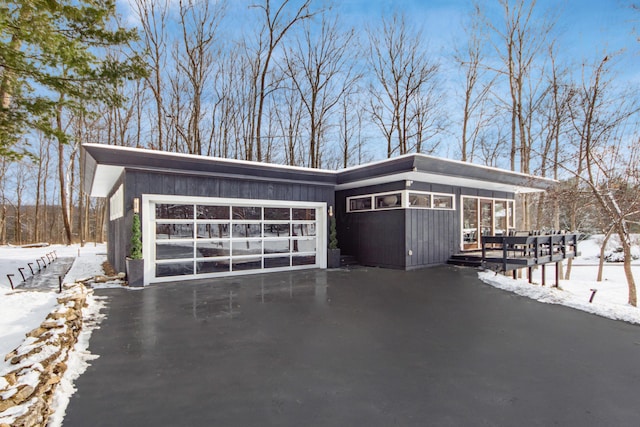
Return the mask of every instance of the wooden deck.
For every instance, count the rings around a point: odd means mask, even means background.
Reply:
[[[558,282],[558,264],[563,260],[573,258],[579,255],[578,248],[578,233],[552,234],[535,234],[530,236],[528,232],[526,235],[500,236],[483,236],[481,243],[482,247],[481,251],[465,252],[452,257],[453,263],[464,265],[477,265],[492,270],[504,272],[512,271],[515,279],[517,269],[527,268],[530,282],[532,267],[540,265],[543,271],[543,286],[545,278],[544,273],[546,264],[556,263],[556,286]]]
[[[559,234],[524,236],[482,236],[482,261],[486,264],[498,264],[502,266],[502,271],[509,271],[515,269],[558,262],[577,256],[578,236],[578,233]]]

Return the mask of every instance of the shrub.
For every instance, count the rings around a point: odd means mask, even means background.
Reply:
[[[142,259],[142,254],[141,231],[141,226],[140,219],[138,214],[134,214],[133,219],[131,240],[130,259]]]

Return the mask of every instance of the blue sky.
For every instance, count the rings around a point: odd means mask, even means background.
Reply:
[[[632,0],[538,0],[536,10],[539,17],[553,14],[557,19],[555,33],[564,58],[578,67],[584,60],[588,63],[601,58],[604,52],[609,53],[625,49],[635,54],[626,56],[625,61],[629,62],[621,66],[622,73],[628,78],[640,83],[640,44],[635,26],[640,27],[640,12],[633,11],[630,6]],[[461,26],[472,7],[472,0],[333,0],[333,4],[345,26],[353,26],[358,31],[363,31],[366,25],[376,25],[382,16],[388,16],[395,12],[404,13],[409,23],[423,28],[423,33],[431,51],[446,57],[451,55],[455,43],[465,37],[461,30]],[[236,19],[241,22],[227,29],[232,32],[253,30],[242,25],[252,21],[242,18],[257,12],[248,10],[248,5],[258,3],[258,0],[229,0],[228,23]],[[499,22],[502,17],[502,9],[497,0],[479,2],[494,22]],[[330,2],[317,0],[313,3],[317,7]],[[302,0],[291,0],[295,4]]]
[[[633,27],[640,21],[640,12],[634,12],[629,8],[630,1],[616,0],[539,0],[536,8],[542,16],[547,12],[559,15],[556,26],[561,43],[576,55],[589,57],[594,51],[615,50],[626,47],[638,50],[638,42],[634,43]],[[471,9],[471,0],[345,0],[340,3],[339,9],[344,10],[346,20],[364,22],[377,20],[381,16],[398,11],[402,12],[417,25],[424,25],[425,33],[431,40],[433,46],[439,45],[446,50],[456,33],[456,28],[463,22],[465,14]],[[480,3],[494,18],[499,19],[502,12],[497,1],[485,1]]]
[[[556,33],[561,47],[578,61],[584,58],[600,57],[601,52],[627,48],[640,53],[640,43],[636,41],[639,33],[633,31],[636,26],[640,27],[640,12],[631,11],[630,5],[634,0],[538,0],[536,8],[540,17],[548,13],[557,15]],[[455,39],[465,36],[458,29],[471,9],[472,0],[333,0],[333,4],[345,25],[363,29],[366,24],[375,25],[381,17],[397,12],[404,13],[412,24],[423,27],[425,37],[431,47],[445,55],[451,51]],[[239,31],[251,31],[244,24],[250,25],[251,20],[243,19],[249,14],[256,14],[247,6],[263,2],[256,0],[228,0],[227,30],[232,32]],[[479,2],[495,22],[501,18],[502,11],[497,0]],[[130,24],[134,23],[134,19],[127,4],[135,0],[118,0],[119,12],[125,16]],[[318,7],[331,1],[315,0],[312,4]],[[169,0],[170,3],[177,4],[179,0]],[[293,5],[302,0],[292,0]],[[279,4],[279,0],[274,0],[274,4]]]

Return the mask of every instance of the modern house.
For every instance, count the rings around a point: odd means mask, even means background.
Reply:
[[[523,174],[420,154],[411,154],[336,171],[322,170],[86,143],[84,161],[86,191],[92,196],[108,198],[109,208],[108,239],[108,259],[117,270],[124,271],[124,261],[128,253],[134,209],[139,207],[142,229],[145,284],[167,281],[308,268],[327,268],[328,216],[336,215],[339,245],[343,253],[355,257],[359,264],[400,269],[412,269],[445,263],[455,253],[479,248],[481,235],[502,235],[516,228],[515,194],[543,191],[556,181]]]

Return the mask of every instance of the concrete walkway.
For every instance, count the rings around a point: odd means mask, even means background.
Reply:
[[[71,400],[63,426],[439,426],[538,426],[640,425],[640,328],[562,307],[538,303],[488,286],[477,280],[475,270],[446,266],[411,272],[368,269],[282,273],[198,282],[155,285],[142,291],[112,289],[95,292],[109,297],[107,317],[91,339],[90,352],[101,355],[76,382],[78,390]]]

